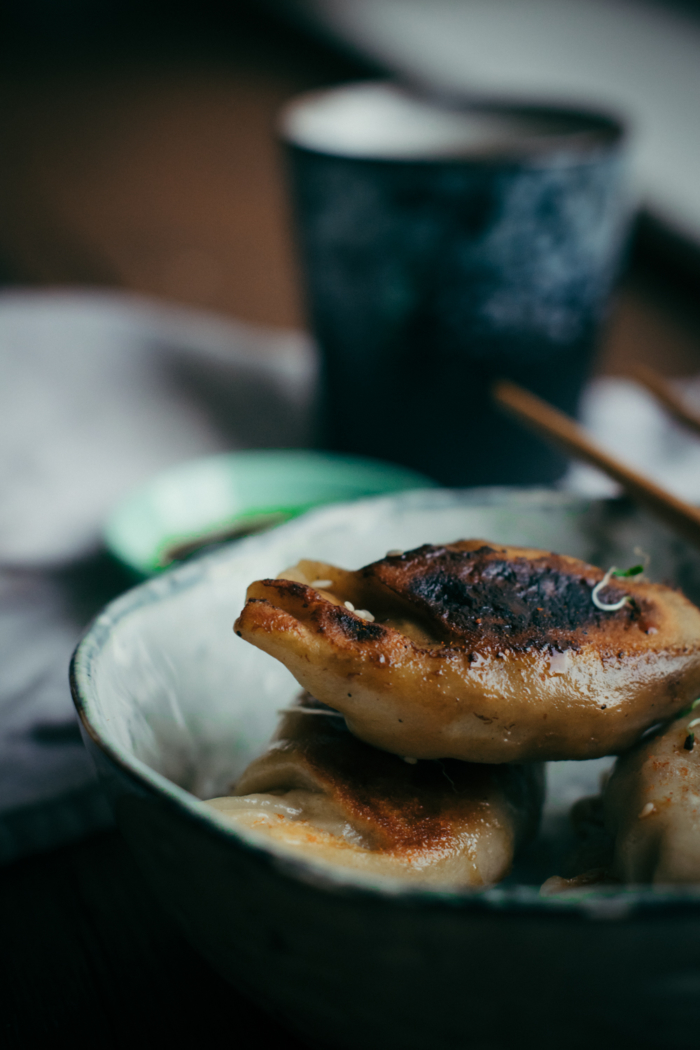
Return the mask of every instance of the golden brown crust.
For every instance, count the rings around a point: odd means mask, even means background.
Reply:
[[[249,766],[236,785],[233,800],[214,800],[220,811],[304,852],[310,860],[318,857],[371,872],[459,886],[477,886],[498,881],[508,873],[517,846],[536,831],[543,795],[542,769],[534,766],[483,766],[448,760],[407,764],[396,756],[368,746],[349,733],[343,721],[306,694],[299,705],[286,713],[272,748]],[[273,812],[276,804],[289,811]]]
[[[496,546],[479,539],[435,547],[425,546],[352,572],[316,562],[302,562],[282,579],[257,581],[248,590],[248,601],[234,628],[239,635],[282,661],[309,692],[345,715],[351,731],[370,744],[403,755],[493,763],[596,757],[629,748],[649,725],[671,717],[700,692],[700,611],[675,590],[659,585],[618,579],[599,596],[610,605],[626,595],[631,599],[617,612],[601,611],[592,602],[592,590],[604,578],[601,570],[576,559],[527,548]],[[346,607],[347,603],[374,616],[373,623]]]

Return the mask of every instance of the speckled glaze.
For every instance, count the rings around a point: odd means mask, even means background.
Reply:
[[[299,241],[304,264],[311,321],[322,352],[323,375],[319,441],[326,448],[383,457],[419,469],[447,485],[520,484],[550,483],[565,472],[565,459],[491,406],[489,392],[494,379],[507,376],[574,415],[619,264],[629,220],[621,128],[613,120],[560,109],[593,134],[586,146],[555,138],[548,148],[518,155],[410,160],[383,160],[341,156],[293,144],[288,148]],[[509,113],[539,111],[502,107]]]
[[[161,575],[114,601],[98,618],[75,653],[72,686],[85,737],[124,834],[156,894],[190,940],[218,971],[315,1044],[346,1050],[487,1050],[533,1045],[544,1050],[695,1048],[700,1016],[700,891],[697,887],[584,891],[568,898],[540,898],[538,884],[557,869],[569,804],[596,789],[601,763],[557,763],[550,767],[548,809],[537,849],[521,859],[509,881],[484,891],[454,892],[410,888],[391,878],[371,878],[306,861],[250,832],[236,831],[199,799],[217,796],[266,745],[278,715],[298,689],[286,670],[230,632],[249,580],[281,569],[305,552],[355,568],[394,548],[484,534],[501,543],[541,544],[596,562],[621,564],[636,544],[651,552],[654,577],[677,580],[696,601],[700,593],[700,556],[619,501],[593,503],[556,493],[495,490],[466,493],[435,490],[330,507]]]

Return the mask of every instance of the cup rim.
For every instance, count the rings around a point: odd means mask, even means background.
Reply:
[[[297,94],[284,105],[278,115],[277,130],[281,141],[293,151],[354,163],[392,165],[473,165],[481,163],[539,161],[556,158],[559,164],[565,156],[572,163],[586,162],[602,154],[618,150],[629,137],[629,128],[623,117],[613,111],[569,101],[560,102],[494,93],[467,94],[459,91],[431,89],[405,80],[384,78],[350,81],[328,88],[316,89]],[[458,147],[453,150],[382,155],[374,148],[342,148],[332,144],[324,147],[294,128],[298,116],[323,101],[364,90],[387,87],[410,100],[433,106],[445,113],[499,116],[506,118],[571,123],[573,128],[559,132],[526,133],[507,142]]]

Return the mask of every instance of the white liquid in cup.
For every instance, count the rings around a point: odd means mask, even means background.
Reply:
[[[334,89],[308,93],[296,99],[282,111],[281,132],[288,142],[315,151],[354,158],[397,160],[428,160],[529,154],[565,147],[582,150],[616,137],[616,129],[603,121],[580,114],[524,107],[484,105],[479,103],[463,108],[448,108],[422,98],[397,85],[386,82],[361,82]]]

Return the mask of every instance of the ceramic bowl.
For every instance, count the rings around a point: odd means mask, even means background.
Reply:
[[[220,973],[314,1043],[350,1050],[444,1050],[460,1047],[497,1050],[532,1044],[542,1048],[695,1047],[700,1023],[700,892],[693,887],[592,891],[567,898],[542,898],[538,885],[557,870],[566,834],[566,811],[575,797],[595,791],[600,770],[611,760],[550,765],[549,798],[542,833],[505,883],[476,893],[416,889],[307,862],[251,833],[237,832],[199,800],[222,794],[251,758],[263,751],[281,709],[298,690],[284,667],[234,636],[231,628],[251,579],[272,575],[306,555],[355,568],[394,549],[473,536],[564,551],[603,564],[627,564],[637,545],[652,554],[652,578],[681,580],[690,597],[700,597],[700,558],[651,522],[619,501],[591,502],[557,493],[500,490],[462,492],[425,491],[325,508],[154,578],[113,602],[96,620],[73,657],[72,683],[87,745],[93,755],[121,829],[158,897],[192,943]]]

